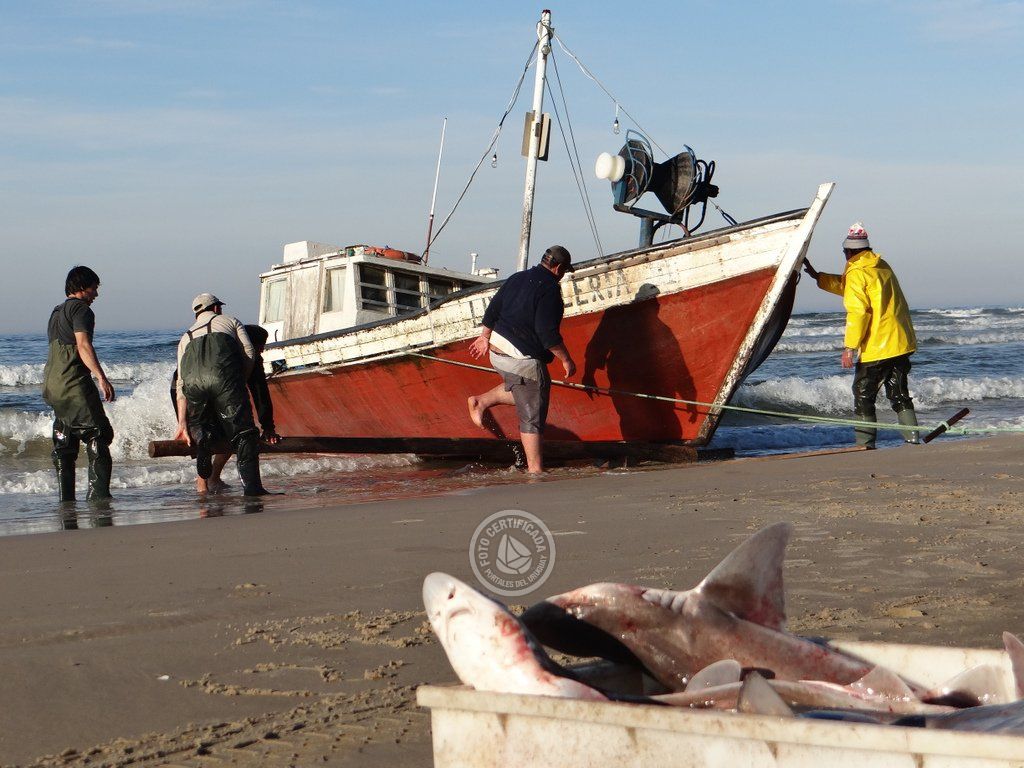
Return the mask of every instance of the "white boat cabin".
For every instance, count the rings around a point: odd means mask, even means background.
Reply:
[[[360,245],[343,247],[307,241],[284,245],[283,262],[261,275],[260,324],[268,331],[270,341],[281,341],[326,333],[416,312],[427,307],[429,303],[461,289],[489,282],[496,278],[498,270],[484,269],[466,273],[423,265],[418,255],[388,248]]]

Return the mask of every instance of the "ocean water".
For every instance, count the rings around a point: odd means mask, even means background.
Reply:
[[[107,410],[115,429],[113,489],[115,500],[105,509],[81,503],[62,507],[56,501],[56,483],[49,457],[51,416],[39,394],[46,351],[44,334],[0,336],[0,535],[53,531],[64,528],[139,523],[251,512],[261,507],[241,501],[233,461],[224,474],[236,492],[201,501],[194,492],[194,465],[189,459],[148,459],[148,441],[169,438],[175,427],[168,389],[178,336],[178,331],[109,332],[99,328],[95,345],[119,397]],[[910,383],[921,423],[939,423],[966,405],[973,413],[960,425],[972,428],[1024,428],[1024,307],[917,310],[912,314],[919,342]],[[473,488],[480,485],[516,481],[515,473],[502,469],[460,464],[424,464],[411,456],[277,457],[262,461],[266,485],[288,494],[266,502],[281,505],[416,495]],[[839,367],[844,321],[843,313],[795,314],[774,353],[741,387],[732,404],[749,408],[851,419],[851,373]],[[711,447],[731,447],[741,456],[851,445],[851,427],[802,423],[751,414],[728,413],[716,434]],[[903,439],[897,432],[880,432],[879,445],[896,444]],[[895,421],[881,394],[878,409],[879,421]],[[85,452],[78,468],[79,497],[85,496]]]

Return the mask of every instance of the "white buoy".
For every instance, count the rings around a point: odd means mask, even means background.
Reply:
[[[623,177],[625,169],[625,159],[619,155],[615,155],[605,152],[599,155],[595,164],[595,172],[598,179],[606,179],[613,183],[617,182]]]

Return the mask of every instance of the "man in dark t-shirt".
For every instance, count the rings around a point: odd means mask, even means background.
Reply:
[[[566,379],[575,374],[576,366],[562,340],[560,328],[564,307],[559,283],[564,275],[574,270],[569,252],[564,247],[555,245],[547,249],[539,265],[511,275],[496,292],[485,311],[480,335],[470,345],[470,355],[479,359],[489,353],[490,364],[503,376],[503,383],[480,395],[468,398],[469,416],[477,426],[484,428],[483,418],[486,410],[495,405],[515,405],[519,422],[520,436],[527,462],[527,471],[536,474],[543,471],[542,437],[546,422],[551,382],[546,366],[556,358],[562,363]]]
[[[67,275],[65,285],[66,300],[53,309],[48,324],[48,356],[44,371],[43,398],[54,410],[52,459],[56,470],[61,501],[75,501],[75,469],[80,443],[85,442],[89,464],[89,481],[88,500],[109,499],[112,462],[109,447],[114,434],[100,399],[110,402],[115,400],[115,391],[104,372],[92,343],[96,317],[90,307],[98,296],[100,281],[96,273],[86,266],[75,266]]]

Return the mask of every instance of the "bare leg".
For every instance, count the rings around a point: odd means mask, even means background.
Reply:
[[[229,461],[231,454],[214,454],[211,461],[212,469],[211,475],[207,482],[209,491],[214,493],[218,493],[222,491],[227,487],[222,479],[221,474],[227,462]]]
[[[542,435],[539,433],[520,433],[521,441],[526,455],[527,465],[527,472],[531,474],[538,474],[543,473],[542,444]]]
[[[492,389],[478,396],[470,396],[467,401],[470,417],[474,424],[482,429],[486,429],[483,423],[483,415],[485,411],[494,405],[514,405],[514,400],[511,393],[505,390],[504,384],[500,384]]]

